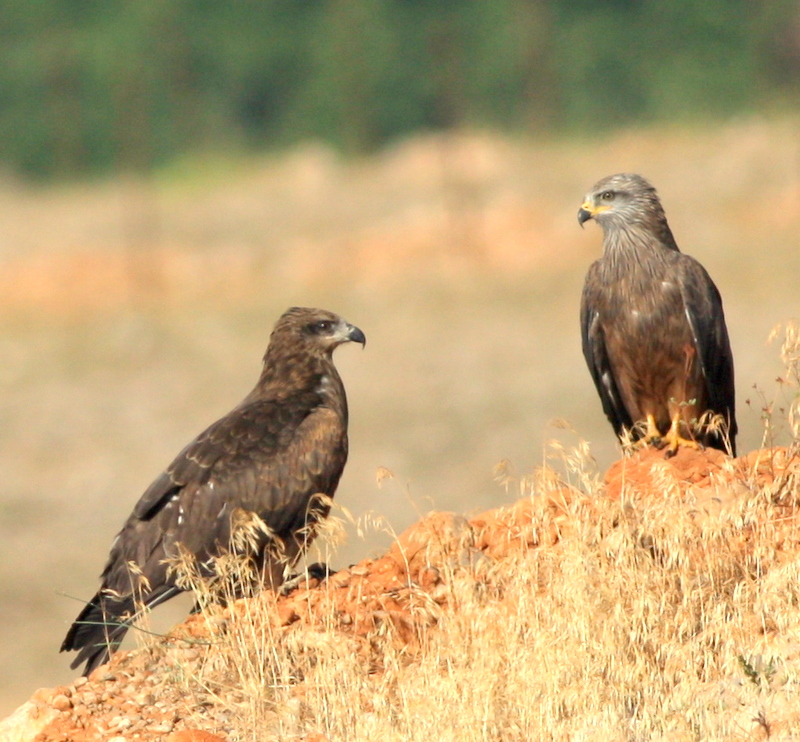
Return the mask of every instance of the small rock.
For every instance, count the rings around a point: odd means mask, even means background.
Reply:
[[[72,707],[72,703],[66,694],[59,694],[52,697],[50,704],[51,706],[59,711],[67,711]]]
[[[56,692],[57,694],[57,689],[45,687],[36,690],[30,700],[35,703],[43,703],[48,704]]]
[[[147,731],[155,733],[168,733],[172,731],[174,727],[174,723],[170,721],[163,721],[150,727]]]
[[[349,570],[342,570],[331,577],[327,580],[327,584],[334,589],[347,587],[351,584],[352,576]]]
[[[96,705],[98,701],[98,698],[96,694],[90,691],[82,693],[80,699],[86,706]]]
[[[114,716],[110,721],[108,726],[110,730],[123,731],[131,727],[133,722],[129,718],[121,716]]]

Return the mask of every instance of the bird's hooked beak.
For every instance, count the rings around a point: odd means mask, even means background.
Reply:
[[[581,206],[577,215],[579,225],[583,228],[585,222],[595,217],[599,210],[592,201],[587,199]]]
[[[607,211],[611,208],[611,205],[604,203],[596,203],[594,196],[587,198],[581,206],[578,212],[578,221],[582,229],[585,222],[596,217],[601,213]]]
[[[364,349],[366,342],[366,337],[361,329],[348,323],[345,323],[345,336],[347,341],[355,342],[361,344]]]

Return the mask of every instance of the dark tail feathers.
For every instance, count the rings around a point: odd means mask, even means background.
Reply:
[[[100,591],[94,597],[82,610],[70,628],[61,646],[60,651],[78,651],[78,655],[70,664],[71,670],[86,662],[82,675],[87,676],[98,667],[108,661],[111,655],[119,646],[134,620],[143,612],[177,595],[181,591],[173,586],[166,586],[146,596],[144,602],[144,607],[138,612],[132,595],[113,597]]]

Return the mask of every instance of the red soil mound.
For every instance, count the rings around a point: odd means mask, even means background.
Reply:
[[[366,662],[375,662],[369,639],[383,629],[392,642],[403,647],[411,661],[420,648],[423,631],[434,624],[450,598],[449,581],[458,570],[467,567],[476,570],[520,551],[554,546],[580,524],[592,521],[593,499],[571,487],[554,482],[545,496],[527,498],[469,519],[452,513],[432,513],[401,535],[383,557],[365,560],[324,580],[308,579],[287,595],[264,594],[253,600],[269,601],[270,636],[283,636],[299,627],[331,630],[347,638]],[[67,686],[38,690],[31,700],[0,725],[1,739],[43,742],[87,742],[91,740],[168,740],[172,742],[218,742],[219,736],[193,728],[201,717],[208,720],[207,729],[226,729],[227,708],[221,708],[210,699],[197,699],[198,712],[189,719],[178,710],[186,707],[185,688],[174,682],[175,667],[209,660],[209,617],[194,615],[151,650],[117,653],[109,664]],[[697,524],[755,493],[770,496],[778,519],[794,520],[800,457],[785,449],[760,450],[735,460],[719,452],[682,449],[671,459],[655,449],[644,449],[615,463],[605,475],[604,496],[639,509],[673,497],[686,505],[686,512]],[[247,601],[238,601],[230,611],[249,612]],[[303,737],[308,742],[324,742],[322,734]]]

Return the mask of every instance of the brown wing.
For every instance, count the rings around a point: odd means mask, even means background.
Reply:
[[[681,254],[678,279],[688,322],[690,326],[705,385],[705,397],[708,402],[708,409],[724,418],[728,425],[728,433],[733,455],[736,455],[735,438],[738,431],[735,412],[734,364],[723,309],[722,300],[718,290],[707,272],[699,262],[687,255]],[[711,433],[708,438],[707,444],[722,450],[726,448],[723,436]]]
[[[180,453],[164,473],[145,492],[116,539],[102,577],[102,588],[76,621],[62,645],[62,650],[83,649],[73,663],[73,668],[87,660],[86,673],[103,662],[128,627],[134,607],[131,573],[127,563],[134,562],[149,585],[141,597],[144,606],[152,606],[172,596],[177,591],[164,559],[176,555],[178,543],[201,563],[225,549],[229,543],[231,516],[237,508],[257,513],[275,534],[288,540],[307,523],[309,502],[318,492],[333,496],[347,457],[346,420],[328,408],[317,406],[320,398],[313,392],[304,392],[282,400],[258,401],[237,409],[212,425]],[[122,620],[118,630],[108,629],[109,617]]]
[[[210,427],[180,453],[167,470],[145,492],[121,532],[103,576],[105,586],[122,591],[130,580],[125,563],[135,561],[151,581],[164,570],[156,564],[166,556],[175,555],[177,542],[201,561],[227,547],[231,512],[237,508],[257,513],[277,535],[287,538],[304,522],[308,500],[316,493],[333,494],[346,461],[347,443],[343,422],[329,409],[315,406],[316,394],[306,393],[286,400],[257,402],[236,410]]]
[[[588,271],[582,295],[581,308],[581,324],[582,350],[592,378],[601,400],[604,412],[611,423],[617,436],[621,436],[624,430],[633,428],[633,420],[622,399],[614,369],[610,361],[606,344],[606,340],[601,321],[601,308],[606,303],[602,294],[603,286],[600,263],[596,261]]]

